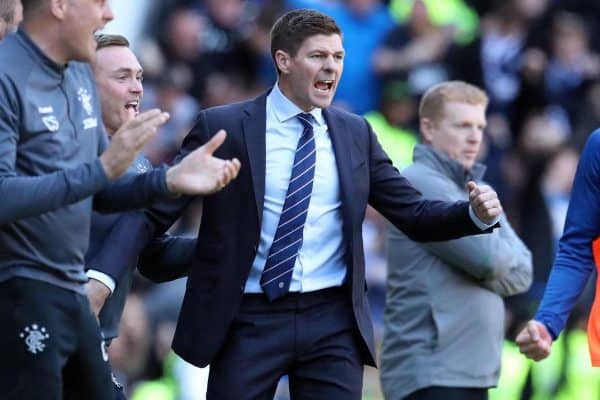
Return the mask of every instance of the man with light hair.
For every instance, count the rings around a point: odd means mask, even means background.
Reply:
[[[493,233],[440,242],[417,243],[395,228],[390,226],[388,242],[388,269],[381,376],[382,388],[387,399],[426,400],[487,400],[487,389],[498,383],[504,332],[504,310],[503,297],[520,293],[528,289],[532,276],[531,254],[502,214],[499,227]],[[434,86],[425,93],[420,105],[420,128],[424,143],[415,147],[413,164],[403,171],[403,175],[426,197],[439,200],[456,201],[469,199],[467,182],[474,181],[481,185],[485,167],[477,162],[486,122],[487,95],[477,87],[460,81],[451,81]]]

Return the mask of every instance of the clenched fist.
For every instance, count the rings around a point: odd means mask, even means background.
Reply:
[[[469,191],[469,199],[472,209],[480,220],[488,225],[494,222],[498,216],[502,214],[503,210],[496,192],[488,185],[484,185],[478,186],[474,181],[470,181],[466,184]]]
[[[551,350],[552,338],[545,325],[535,320],[531,320],[527,324],[525,328],[517,335],[516,340],[517,345],[519,346],[520,352],[530,359],[537,361],[541,360],[549,356]]]

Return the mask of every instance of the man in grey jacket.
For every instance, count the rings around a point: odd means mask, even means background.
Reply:
[[[502,215],[499,228],[492,233],[436,243],[416,243],[394,228],[390,228],[388,244],[388,272],[381,377],[383,391],[387,399],[434,400],[487,400],[487,389],[496,385],[498,380],[504,332],[504,306],[502,297],[526,291],[531,282],[532,265],[530,252],[512,229],[506,218]],[[428,198],[450,201],[466,200],[468,196],[467,182],[473,180],[480,184],[485,168],[476,161],[486,123],[485,112],[489,100],[482,90],[465,82],[453,81],[434,86],[424,96],[420,105],[420,127],[424,143],[415,147],[413,164],[403,171],[404,176]]]

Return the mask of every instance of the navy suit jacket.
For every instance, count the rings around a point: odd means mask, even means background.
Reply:
[[[196,243],[195,238],[174,237],[166,234],[155,238],[144,236],[152,231],[144,229],[146,221],[143,213],[138,211],[130,211],[121,213],[109,214],[93,213],[90,234],[90,243],[85,258],[86,268],[91,268],[109,275],[117,285],[115,291],[106,301],[99,315],[100,327],[105,339],[112,339],[118,336],[120,322],[128,294],[133,280],[135,267],[138,263],[138,257],[142,257],[138,267],[143,276],[155,282],[163,282],[176,279],[187,274]],[[135,161],[128,170],[129,175],[141,174],[153,168],[150,162],[139,154]]]
[[[224,343],[242,300],[243,290],[258,248],[265,191],[265,169],[266,93],[254,100],[207,109],[201,112],[195,125],[184,141],[181,157],[203,144],[220,129],[226,129],[228,137],[215,154],[218,158],[239,158],[242,166],[238,178],[221,191],[205,198],[198,242],[172,347],[181,357],[198,366],[208,365]],[[365,269],[362,236],[362,225],[367,205],[371,205],[413,240],[422,241],[448,240],[469,234],[482,233],[470,219],[467,202],[451,203],[425,200],[393,166],[377,141],[369,125],[362,117],[332,107],[323,110],[331,139],[339,173],[347,272],[346,287],[350,298],[358,330],[362,339],[364,363],[375,366],[375,353],[372,323],[366,296]],[[158,207],[149,212],[150,220],[161,229],[167,229],[188,201],[181,199]]]

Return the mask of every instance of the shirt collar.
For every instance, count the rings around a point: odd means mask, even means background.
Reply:
[[[39,61],[50,68],[50,69],[58,74],[62,74],[67,68],[68,64],[60,65],[55,62],[47,56],[31,38],[26,32],[23,28],[18,28],[17,35],[21,41],[34,55]]]
[[[268,96],[268,100],[271,103],[274,114],[279,122],[282,123],[294,118],[299,114],[304,112],[281,92],[278,82],[277,82],[271,91]],[[314,108],[309,112],[313,117],[317,125],[323,125],[325,122],[321,108]]]
[[[431,166],[436,169],[445,170],[448,176],[452,177],[457,184],[461,185],[471,180],[479,181],[483,179],[486,169],[485,165],[478,162],[476,162],[470,170],[466,170],[461,163],[453,159],[445,152],[435,149],[431,145],[425,144],[418,144],[414,149],[413,158],[415,162],[419,162]]]

